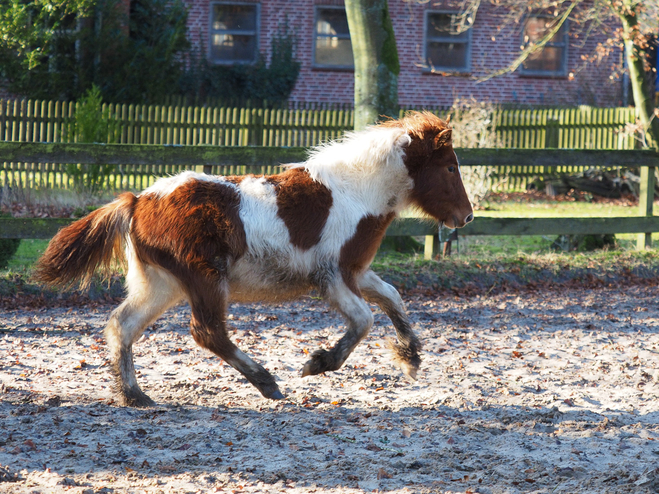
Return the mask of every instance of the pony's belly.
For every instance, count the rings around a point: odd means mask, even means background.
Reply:
[[[294,299],[307,294],[316,287],[309,272],[294,270],[289,267],[284,268],[276,263],[247,261],[241,259],[229,269],[229,296],[232,301],[243,302],[252,302],[265,301],[276,302]]]

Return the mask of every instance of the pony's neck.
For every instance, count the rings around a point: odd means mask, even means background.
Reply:
[[[404,149],[410,142],[410,138],[403,129],[397,128],[372,127],[362,131],[348,134],[341,140],[319,146],[313,150],[308,161],[302,165],[308,170],[312,177],[330,189],[333,194],[341,195],[369,214],[379,215],[393,212],[397,213],[409,204],[413,182],[404,163]]]

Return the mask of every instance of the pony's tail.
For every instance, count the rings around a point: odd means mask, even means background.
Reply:
[[[34,275],[36,280],[52,286],[61,287],[69,285],[80,279],[83,287],[87,286],[94,272],[100,265],[107,273],[113,260],[124,260],[123,246],[130,229],[136,198],[134,194],[128,192],[121,195],[113,202],[94,211],[85,217],[60,230],[50,242],[45,252],[37,264]]]

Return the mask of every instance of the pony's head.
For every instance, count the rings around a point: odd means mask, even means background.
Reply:
[[[452,131],[447,122],[442,120],[430,112],[411,112],[402,119],[388,121],[380,124],[385,127],[402,127],[412,140],[405,150],[404,163],[413,182],[413,188],[411,192],[411,200],[414,205],[449,228],[460,228],[473,220],[473,210],[463,184],[457,158],[452,146]]]

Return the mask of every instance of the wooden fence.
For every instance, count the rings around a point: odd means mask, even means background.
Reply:
[[[353,127],[353,110],[347,107],[298,106],[284,109],[138,105],[109,105],[102,107],[112,124],[108,129],[108,142],[130,144],[202,145],[225,146],[309,147],[339,136]],[[635,121],[634,108],[579,108],[500,109],[493,112],[492,121],[496,131],[497,147],[508,147],[534,149],[555,148],[600,149],[634,149],[636,144],[633,134],[624,132],[625,126]],[[77,104],[57,101],[0,100],[0,141],[63,143],[72,134],[71,125]],[[33,163],[0,161],[0,186],[71,188],[74,182],[64,163]],[[533,177],[556,173],[574,173],[584,169],[578,162],[549,170],[529,165],[503,165],[492,170],[492,183],[501,183],[504,189],[521,190]],[[106,184],[113,189],[146,187],[155,176],[179,172],[178,168],[143,166],[136,168],[117,168]],[[434,109],[441,115],[450,109]]]
[[[641,167],[641,187],[639,216],[620,218],[479,218],[459,231],[461,235],[536,235],[586,233],[639,233],[639,247],[644,248],[650,246],[650,233],[659,231],[659,217],[653,216],[652,201],[654,194],[654,168],[659,166],[659,153],[647,150],[544,150],[522,149],[457,149],[456,151],[463,166],[520,166],[533,162],[535,166],[558,167],[577,162],[589,167],[620,165]],[[305,148],[226,147],[204,146],[123,145],[75,144],[61,143],[57,144],[0,142],[0,160],[32,162],[103,164],[124,164],[121,166],[183,166],[207,173],[212,172],[216,167],[241,166],[246,171],[260,171],[265,166],[275,167],[279,162],[298,161],[304,157]],[[71,221],[64,219],[0,219],[0,238],[49,238],[62,226]],[[425,236],[427,257],[431,257],[437,242],[437,226],[405,217],[393,223],[386,234],[396,236]]]

